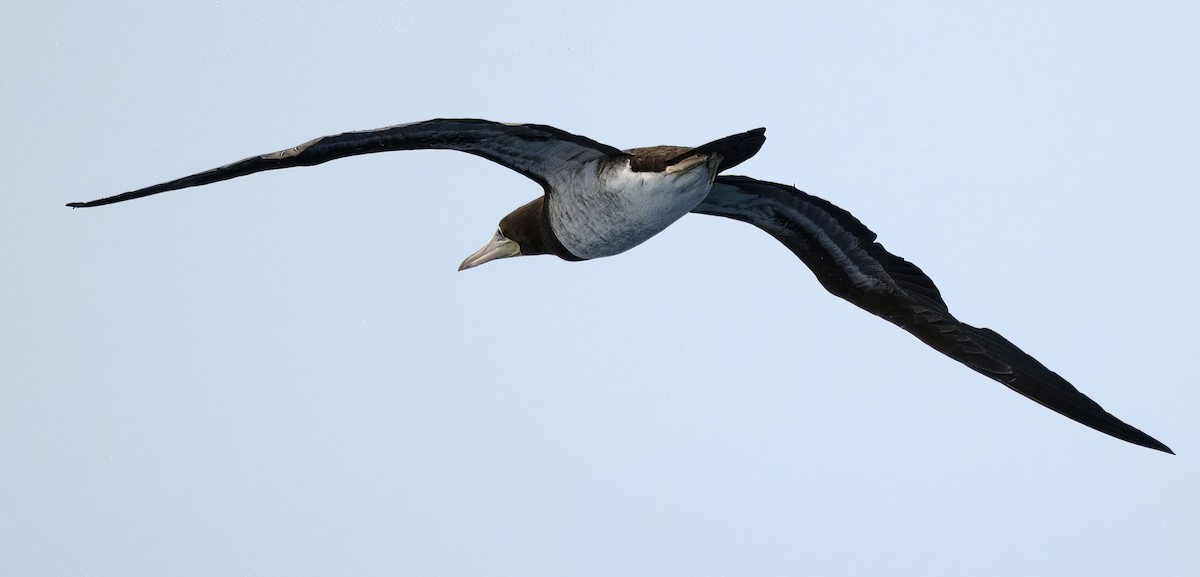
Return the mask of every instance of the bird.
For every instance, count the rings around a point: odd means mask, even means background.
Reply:
[[[995,331],[970,325],[953,317],[934,282],[917,265],[887,251],[877,240],[877,235],[844,209],[789,185],[724,173],[754,156],[766,142],[764,127],[718,139],[698,147],[656,146],[623,150],[548,125],[503,123],[479,119],[435,119],[320,137],[291,148],[252,157],[178,179],[87,202],[68,202],[71,208],[97,207],[180,189],[205,185],[264,171],[320,164],[349,156],[399,150],[438,149],[460,151],[479,156],[520,173],[542,186],[543,194],[503,217],[487,243],[460,263],[460,272],[497,259],[535,255],[553,255],[570,262],[614,256],[637,246],[687,214],[718,216],[747,223],[771,235],[799,258],[828,292],[892,323],[953,360],[1070,419],[1129,443],[1172,454],[1168,446],[1111,414],[1064,379]]]

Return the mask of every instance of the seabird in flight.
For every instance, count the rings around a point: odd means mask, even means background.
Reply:
[[[1054,372],[991,329],[973,327],[954,318],[933,282],[915,265],[885,250],[870,230],[844,209],[787,185],[721,174],[756,154],[766,139],[762,128],[723,138],[699,147],[656,146],[623,151],[546,125],[501,123],[472,119],[438,119],[321,137],[289,149],[250,158],[179,179],[93,201],[69,203],[69,207],[94,207],[276,169],[314,165],[349,156],[395,150],[448,149],[474,154],[521,173],[541,185],[545,194],[505,215],[489,242],[462,262],[460,271],[505,257],[552,254],[571,262],[616,255],[649,239],[689,212],[730,218],[756,226],[780,241],[804,262],[828,291],[902,328],[945,355],[1064,416],[1124,441],[1173,454],[1167,446],[1115,417]]]

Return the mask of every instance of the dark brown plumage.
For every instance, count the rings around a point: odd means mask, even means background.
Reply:
[[[698,213],[719,216],[750,223],[766,231],[797,255],[829,292],[904,329],[934,349],[1038,403],[1076,421],[1120,439],[1172,454],[1168,446],[1113,416],[1057,374],[994,331],[960,322],[950,312],[934,282],[915,265],[889,252],[875,240],[877,236],[851,214],[822,199],[807,194],[793,187],[739,176],[719,176],[709,197],[694,210]]]
[[[570,253],[557,238],[551,228],[545,205],[545,196],[541,196],[514,210],[500,221],[498,228],[506,237],[516,242],[521,247],[521,254],[526,256],[551,254],[568,261],[576,261],[585,260]]]

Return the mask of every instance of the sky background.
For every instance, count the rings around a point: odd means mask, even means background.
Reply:
[[[1199,272],[1194,224],[1200,211],[1200,8],[1195,2],[839,3],[297,2],[21,2],[1,10],[0,338],[0,574],[121,576],[262,575],[975,575],[1200,575]],[[549,124],[619,147],[696,144],[764,125],[767,145],[733,172],[795,185],[853,212],[894,252],[918,264],[935,280],[959,319],[998,330],[1114,413],[1176,449],[1174,457],[1120,442],[1061,417],[938,354],[900,330],[826,293],[797,259],[763,232],[733,221],[693,215],[620,257],[571,264],[549,257],[510,259],[458,274],[456,265],[488,239],[500,218],[541,191],[524,177],[471,155],[431,151],[368,155],[89,210],[68,210],[63,203],[119,193],[329,134],[439,117],[470,117]]]

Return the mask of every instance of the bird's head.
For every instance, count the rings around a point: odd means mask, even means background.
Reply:
[[[556,254],[561,257],[568,258],[555,249],[561,246],[551,231],[545,209],[544,196],[518,208],[502,219],[491,239],[480,249],[466,258],[459,267],[459,271],[475,267],[490,261],[509,257],[548,254]]]

